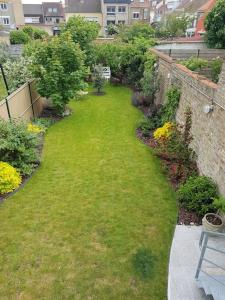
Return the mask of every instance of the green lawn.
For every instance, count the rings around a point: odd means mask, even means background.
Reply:
[[[136,138],[135,131],[136,124],[141,116],[140,112],[130,104],[130,90],[122,87],[107,87],[106,96],[88,96],[86,100],[70,102],[74,114],[50,128],[46,136],[41,166],[31,179],[21,190],[2,204],[0,210],[0,299],[47,299],[75,299],[105,299],[141,299],[160,300],[166,298],[168,258],[176,216],[176,202],[173,192],[161,171],[159,162],[152,154],[150,149],[143,144]],[[148,280],[139,279],[133,268],[132,259],[135,252],[142,247],[151,249],[156,257],[153,277]]]

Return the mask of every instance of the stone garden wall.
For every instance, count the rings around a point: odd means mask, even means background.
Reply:
[[[192,131],[193,141],[191,146],[195,151],[197,155],[197,162],[200,173],[210,177],[218,184],[221,193],[225,196],[225,63],[218,84],[213,83],[204,77],[192,72],[185,67],[176,63],[168,56],[154,49],[155,50],[150,50],[158,57],[159,69],[159,74],[161,78],[160,85],[160,90],[157,96],[156,103],[161,105],[165,100],[165,94],[170,85],[175,85],[179,87],[181,91],[181,97],[176,117],[177,122],[184,125],[185,119],[184,113],[189,106],[192,111]],[[212,111],[208,113],[204,112],[207,106],[212,106]]]

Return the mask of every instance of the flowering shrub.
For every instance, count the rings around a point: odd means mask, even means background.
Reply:
[[[45,130],[37,125],[30,123],[29,123],[27,127],[27,129],[29,132],[38,134],[44,132],[45,132]]]
[[[164,127],[161,127],[157,128],[154,132],[154,138],[159,141],[160,140],[168,139],[171,136],[172,132],[174,126],[173,123],[169,122],[167,122],[162,126]]]
[[[18,188],[21,183],[21,177],[19,172],[13,167],[7,163],[5,162],[0,162],[0,194],[3,194],[11,192],[15,189]]]

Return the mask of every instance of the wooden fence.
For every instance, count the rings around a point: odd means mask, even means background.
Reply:
[[[11,94],[4,99],[0,101],[0,118],[6,120],[6,121],[11,120],[20,120],[29,121],[33,118],[40,116],[45,105],[44,99],[36,92],[35,87],[35,80],[26,83],[16,90]]]

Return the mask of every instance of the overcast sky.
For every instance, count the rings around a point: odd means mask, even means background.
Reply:
[[[36,3],[49,2],[58,2],[61,0],[42,0],[44,1],[40,0],[22,0],[23,3],[36,4]]]

